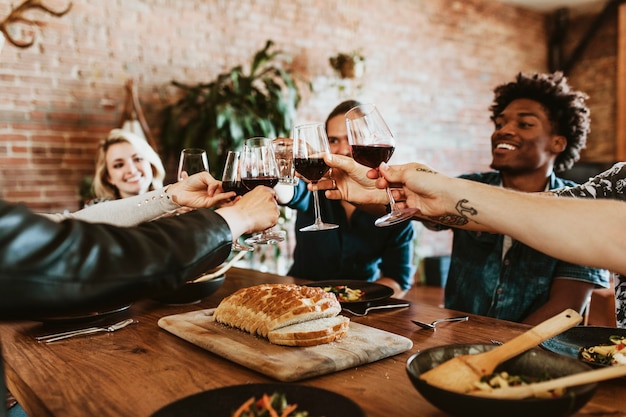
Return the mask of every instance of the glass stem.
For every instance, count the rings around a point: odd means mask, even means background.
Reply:
[[[391,210],[391,212],[395,212],[396,210],[396,205],[395,200],[393,197],[391,189],[388,187],[386,187],[386,191],[388,196]]]
[[[319,225],[319,224],[323,223],[321,219],[320,207],[319,206],[319,199],[318,195],[317,182],[316,182],[312,184],[316,185],[315,186],[315,190],[313,193],[314,200],[315,220],[315,224]]]

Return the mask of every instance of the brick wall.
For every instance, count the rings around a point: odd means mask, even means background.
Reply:
[[[537,13],[487,0],[348,0],[341,2],[326,0],[73,0],[73,10],[61,19],[35,11],[30,14],[47,24],[35,30],[36,46],[21,50],[5,43],[0,55],[0,196],[8,201],[23,202],[36,210],[51,211],[74,210],[78,207],[78,184],[85,175],[92,174],[96,145],[111,128],[118,126],[125,98],[125,81],[131,77],[137,81],[141,103],[152,128],[158,130],[160,109],[174,98],[170,80],[192,83],[212,80],[216,74],[238,64],[247,64],[252,54],[270,39],[293,57],[293,66],[314,84],[315,92],[306,93],[297,117],[299,121],[323,120],[332,107],[347,96],[379,104],[398,140],[398,151],[392,162],[423,161],[450,175],[486,169],[490,160],[489,137],[491,130],[487,109],[491,101],[493,86],[511,79],[519,71],[545,71],[547,50],[544,17]],[[367,58],[366,75],[356,83],[347,83],[343,91],[327,59],[339,52],[349,52],[358,48]],[[450,251],[448,233],[420,232],[422,255],[440,254]],[[0,3],[0,17],[9,14],[9,4]],[[51,3],[63,7],[62,0]]]

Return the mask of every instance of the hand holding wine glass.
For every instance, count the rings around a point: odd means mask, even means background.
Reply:
[[[258,186],[265,186],[274,188],[278,182],[278,170],[274,156],[272,146],[272,140],[260,137],[254,137],[246,140],[244,144],[240,162],[241,181],[248,190],[251,190]],[[279,231],[265,230],[263,233],[255,235],[245,240],[246,244],[275,244],[285,239],[285,231]]]
[[[240,152],[236,151],[228,151],[222,177],[222,188],[225,192],[234,191],[238,196],[242,196],[248,192],[248,189],[241,183],[240,166]],[[254,247],[243,245],[236,240],[232,243],[232,250],[241,251],[253,251]]]
[[[207,155],[205,150],[198,148],[186,148],[181,151],[178,168],[177,176],[178,182],[189,176],[202,171],[209,172],[209,167]]]
[[[320,179],[330,170],[324,160],[324,156],[330,156],[329,146],[324,124],[320,123],[309,124],[299,125],[294,128],[293,137],[293,158],[295,169],[301,176],[315,186]],[[318,231],[334,229],[340,226],[334,224],[322,222],[319,203],[318,189],[313,192],[315,215],[315,220],[314,224],[298,229],[303,232],[310,231]]]
[[[351,146],[353,160],[368,167],[377,169],[382,162],[388,162],[395,149],[395,139],[379,111],[374,104],[363,104],[352,109],[345,114],[349,141]],[[396,205],[390,189],[386,188],[391,208],[390,213],[376,220],[375,226],[387,226],[399,223],[413,217],[417,210],[409,208],[399,209]]]

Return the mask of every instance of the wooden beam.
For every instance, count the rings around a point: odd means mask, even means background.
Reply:
[[[586,33],[579,42],[572,52],[570,56],[565,63],[563,67],[563,73],[569,75],[572,69],[578,62],[580,58],[597,31],[602,27],[607,18],[614,15],[617,8],[623,6],[626,2],[626,0],[609,0],[601,12],[596,18]]]
[[[616,135],[616,150],[615,161],[626,161],[626,3],[620,3],[618,11],[618,31],[617,54],[617,103],[616,126],[617,130]]]

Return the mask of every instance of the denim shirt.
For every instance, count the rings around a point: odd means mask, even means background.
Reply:
[[[293,256],[294,262],[288,274],[295,277],[318,281],[323,280],[355,280],[374,281],[383,276],[395,279],[404,291],[410,289],[414,281],[415,268],[412,262],[414,229],[411,221],[385,227],[378,227],[373,224],[378,217],[358,209],[353,212],[349,222],[340,201],[326,199],[323,192],[319,192],[320,208],[322,218],[325,222],[338,224],[339,228],[324,231],[300,232],[299,229],[314,223],[315,217],[312,193],[307,190],[305,181],[299,181],[293,197],[288,206],[298,211],[295,224],[296,234],[296,245]]]
[[[467,231],[458,229],[453,231],[454,235],[450,267],[445,290],[445,306],[449,308],[511,321],[521,321],[547,302],[552,281],[556,276],[591,283],[598,287],[609,287],[608,271],[576,265],[552,258],[517,241],[513,241],[512,246],[503,258],[502,253],[504,235]],[[499,172],[488,172],[461,176],[464,178],[497,186],[502,183]],[[556,177],[553,172],[549,179],[549,189],[553,189],[576,185],[573,182]]]

